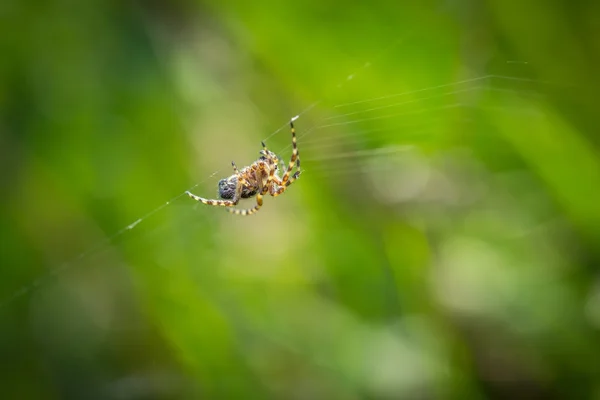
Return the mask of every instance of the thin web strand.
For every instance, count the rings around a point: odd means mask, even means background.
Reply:
[[[134,229],[144,221],[164,209],[202,184],[212,179],[223,170],[219,169],[212,172],[204,179],[176,195],[167,201],[141,216],[106,238],[101,240],[69,261],[62,263],[57,267],[15,290],[12,294],[0,302],[0,310],[19,298],[31,292],[39,286],[50,277],[60,274],[77,265],[82,261],[94,255],[99,254],[108,249],[111,243],[125,233]],[[477,86],[471,88],[461,89],[423,98],[348,113],[334,116],[321,118],[316,124],[297,136],[299,140],[305,138],[314,132],[330,127],[356,124],[356,123],[396,117],[458,107],[478,107],[458,103],[436,107],[425,108],[414,111],[346,121],[334,123],[322,123],[332,120],[388,108],[398,107],[404,105],[464,92],[485,88],[490,90],[489,86]],[[492,78],[546,84],[550,83],[533,79],[496,75],[487,75],[480,77],[464,80],[373,98],[334,105],[334,109],[392,99],[407,95],[425,92],[453,86],[458,86],[468,83],[479,82]],[[371,157],[404,151],[397,148],[387,149],[359,150],[337,154],[331,157],[313,158],[307,158],[306,161],[316,161],[334,158],[338,160],[353,157]],[[289,120],[262,140],[266,141],[289,128]],[[309,112],[324,100],[320,100],[311,104],[294,117],[294,120]],[[352,81],[357,75],[359,71],[371,67],[371,63],[367,62],[354,73],[347,76],[344,82]],[[281,149],[280,153],[291,148],[291,144]],[[498,88],[491,88],[493,90],[520,91]],[[344,83],[340,83],[337,87],[342,88]],[[363,132],[357,132],[357,136]],[[307,140],[307,144],[312,142]]]
[[[53,276],[58,275],[76,266],[82,261],[92,256],[103,252],[118,238],[126,232],[134,229],[145,220],[167,207],[182,197],[187,196],[187,192],[192,191],[199,186],[213,178],[223,170],[221,169],[214,171],[202,180],[163,203],[104,239],[100,240],[96,243],[70,260],[63,263],[30,282],[13,291],[13,293],[0,302],[0,311],[4,308],[21,297],[32,292],[46,280]],[[318,100],[307,107],[291,119],[292,122],[311,110],[319,104],[323,100]],[[262,140],[266,141],[289,127],[289,121],[288,121]],[[346,78],[346,81],[350,81],[362,70],[370,67],[371,63],[367,62]],[[344,83],[339,83],[338,88],[342,87]]]

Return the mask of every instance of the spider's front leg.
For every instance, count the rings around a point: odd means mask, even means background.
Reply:
[[[272,177],[268,186],[269,194],[275,198],[285,192],[290,185],[298,179],[301,173],[299,152],[297,146],[297,141],[293,120],[290,123],[292,138],[292,155],[284,175],[280,178],[276,175]],[[296,171],[290,178],[291,172],[295,165],[296,167]]]
[[[296,165],[297,171],[292,177],[292,181],[298,178],[300,174],[300,161],[299,152],[297,146],[297,141],[294,124],[293,125],[293,119],[290,123],[290,127],[292,136],[292,155],[290,161],[286,170],[284,174],[281,179],[282,185],[287,183],[294,165]]]

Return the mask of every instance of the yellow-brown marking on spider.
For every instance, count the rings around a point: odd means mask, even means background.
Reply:
[[[232,207],[238,204],[240,199],[249,198],[256,196],[257,205],[249,209],[236,209],[228,208],[227,211],[236,215],[251,215],[259,211],[263,204],[262,196],[267,194],[276,197],[284,193],[291,184],[298,179],[301,173],[299,155],[295,130],[293,121],[298,117],[294,117],[290,122],[292,138],[292,155],[284,174],[281,178],[278,172],[279,159],[276,154],[268,150],[264,142],[261,142],[263,149],[259,152],[260,156],[258,160],[246,167],[238,169],[234,161],[232,164],[234,174],[219,181],[219,200],[207,199],[197,196],[188,191],[189,197],[204,204],[215,206]],[[290,177],[295,165],[296,172]]]

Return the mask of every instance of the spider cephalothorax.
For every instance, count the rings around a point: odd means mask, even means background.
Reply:
[[[240,171],[232,161],[234,174],[227,178],[220,180],[218,186],[218,195],[223,200],[216,200],[206,199],[187,192],[190,197],[205,204],[219,206],[231,207],[237,205],[240,199],[256,196],[257,200],[256,206],[250,209],[227,209],[232,213],[240,215],[251,215],[258,211],[263,204],[262,196],[268,194],[275,197],[283,193],[301,174],[299,153],[297,148],[295,131],[293,123],[295,117],[290,123],[292,138],[292,156],[283,176],[279,177],[279,159],[276,154],[268,150],[263,141],[259,159]],[[290,175],[295,165],[296,171],[291,177]]]

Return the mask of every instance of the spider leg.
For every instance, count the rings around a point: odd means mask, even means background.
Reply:
[[[191,198],[204,204],[215,206],[219,206],[230,207],[235,206],[238,202],[238,200],[218,200],[206,199],[195,195],[188,191],[186,191],[186,194]]]
[[[265,168],[265,164],[260,164],[255,168],[256,173],[256,177],[258,182],[258,190],[256,196],[257,205],[252,208],[248,209],[227,209],[227,211],[235,215],[251,215],[255,213],[262,207],[263,203],[263,197],[262,195],[265,190],[268,190],[267,187],[263,186],[263,182],[265,178],[266,171]],[[238,186],[241,188],[241,185]]]
[[[293,176],[285,182],[282,180],[275,179],[275,184],[271,185],[269,189],[269,192],[272,197],[276,197],[284,193],[287,189],[293,182],[297,180],[301,173],[301,171],[296,171]]]
[[[253,208],[247,209],[227,209],[227,211],[235,215],[241,215],[245,216],[247,215],[251,215],[257,212],[262,207],[263,203],[263,201],[261,193],[257,193],[256,197],[257,203]]]
[[[234,161],[231,162],[234,172],[237,176],[238,180],[238,189],[242,190],[239,187],[240,182],[243,185],[247,183],[247,182],[243,177],[241,173],[237,167]]]
[[[292,120],[290,123],[292,138],[292,145],[293,149],[291,158],[285,173],[281,179],[282,184],[285,184],[288,180],[290,176],[292,169],[296,163],[297,171],[294,176],[299,175],[300,171],[300,163],[299,152],[297,146],[297,142],[294,125]]]
[[[277,168],[281,167],[282,169],[286,168],[285,164],[270,152],[269,151],[264,141],[260,141],[263,149],[260,154],[270,161],[267,164],[269,172],[266,181],[260,193],[264,195],[269,193],[270,188],[276,174]],[[263,163],[263,168],[261,168],[264,172],[265,168]]]
[[[239,178],[240,173],[234,161],[231,162],[234,172],[238,177]]]
[[[267,178],[267,183],[263,189],[263,193],[261,194],[266,194],[273,185],[273,181],[275,176],[275,169],[273,166],[270,170],[268,180]]]
[[[276,178],[275,171],[276,171],[275,166],[271,165],[268,169],[269,169],[269,171],[266,182],[262,187],[262,188],[260,192],[262,195],[268,194],[270,189],[273,185],[273,183]],[[266,174],[266,170],[263,170],[263,173]],[[262,182],[262,178],[260,181]]]
[[[272,179],[272,175],[274,175],[274,170],[270,169],[268,164],[262,161],[255,163],[252,167],[252,171],[254,171],[258,188],[258,193],[264,195],[268,192],[268,188]],[[267,169],[269,171],[267,174]]]

